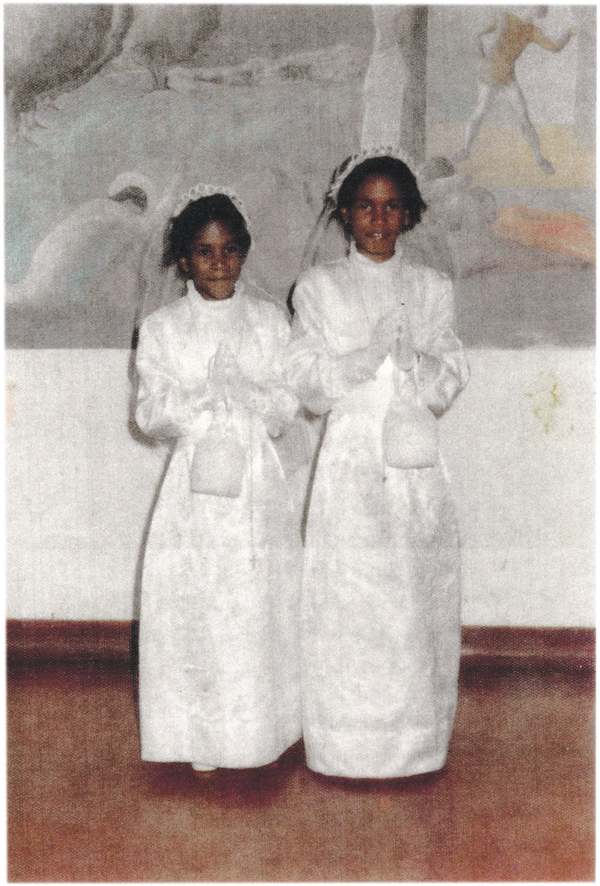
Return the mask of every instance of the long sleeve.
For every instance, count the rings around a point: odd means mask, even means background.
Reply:
[[[193,433],[194,427],[201,412],[212,405],[206,393],[206,383],[185,384],[171,355],[166,338],[168,327],[162,321],[151,315],[141,326],[136,358],[136,367],[139,379],[136,414],[137,424],[145,434],[161,439],[187,436]]]
[[[267,378],[259,385],[258,390],[260,396],[256,398],[255,411],[261,415],[269,433],[273,436],[278,436],[284,428],[292,422],[297,413],[300,402],[287,383],[284,376],[284,362],[290,338],[290,328],[288,319],[278,312],[275,337],[275,345],[270,364]]]
[[[417,382],[419,393],[424,403],[438,416],[443,414],[466,384],[469,378],[469,367],[462,345],[453,330],[454,320],[454,307],[452,283],[448,277],[429,271],[428,275],[426,300],[428,307],[425,326],[426,333],[416,345],[418,363],[417,368]]]
[[[281,379],[272,377],[260,383],[256,383],[244,377],[240,377],[238,383],[234,381],[231,390],[233,398],[260,417],[271,436],[276,437],[281,433],[284,427],[292,422],[298,410],[299,404],[298,399],[288,386]]]
[[[304,405],[317,416],[329,412],[336,401],[347,394],[358,384],[366,380],[374,374],[363,357],[363,351],[356,351],[349,354],[336,355],[331,352],[324,338],[315,306],[320,300],[313,281],[301,280],[294,291],[294,303],[296,311],[292,327],[292,339],[287,357],[286,377],[289,384]]]
[[[271,436],[278,436],[284,427],[293,420],[299,406],[299,400],[284,381],[284,356],[290,335],[289,323],[276,305],[255,305],[254,310],[248,317],[248,326],[258,332],[264,347],[259,358],[250,364],[246,361],[243,370],[231,351],[218,351],[210,367],[210,388],[217,397],[234,401],[260,417]]]

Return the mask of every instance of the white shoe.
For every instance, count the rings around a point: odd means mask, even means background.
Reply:
[[[190,763],[192,767],[195,771],[204,772],[215,771],[217,767],[201,763],[195,762]]]

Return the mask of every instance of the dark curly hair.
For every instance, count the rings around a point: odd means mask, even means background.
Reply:
[[[409,221],[405,229],[407,231],[415,227],[421,220],[422,214],[427,207],[419,191],[415,176],[404,162],[391,156],[378,156],[366,160],[353,169],[344,180],[338,192],[336,209],[333,215],[343,227],[346,233],[350,233],[341,216],[340,212],[342,208],[350,209],[352,205],[357,190],[366,178],[373,175],[385,176],[395,181],[403,196],[404,206],[409,214]]]
[[[251,240],[244,218],[230,198],[224,194],[214,194],[214,195],[200,198],[188,204],[180,214],[172,219],[168,230],[165,254],[165,264],[169,265],[177,262],[182,258],[189,259],[191,244],[200,231],[209,223],[218,222],[227,227],[232,237],[245,254],[250,250]]]

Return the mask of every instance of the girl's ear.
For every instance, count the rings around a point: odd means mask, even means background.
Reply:
[[[411,215],[409,210],[405,210],[404,215],[404,227],[405,229],[409,227],[411,223]]]
[[[189,274],[190,273],[189,264],[186,258],[182,257],[178,259],[178,264],[180,268],[185,274]]]
[[[348,224],[350,219],[349,212],[347,207],[342,207],[339,211],[341,219],[346,227]]]

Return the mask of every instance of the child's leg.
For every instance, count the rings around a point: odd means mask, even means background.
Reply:
[[[525,139],[533,151],[537,162],[544,172],[548,174],[554,174],[554,168],[550,161],[542,154],[538,134],[529,117],[528,111],[525,98],[516,80],[510,86],[507,91],[508,96],[517,114],[520,128]]]
[[[476,110],[467,127],[464,147],[455,154],[451,159],[455,162],[461,162],[469,157],[473,143],[483,121],[484,116],[493,97],[494,93],[494,87],[486,83],[481,83],[479,89],[478,101]]]

